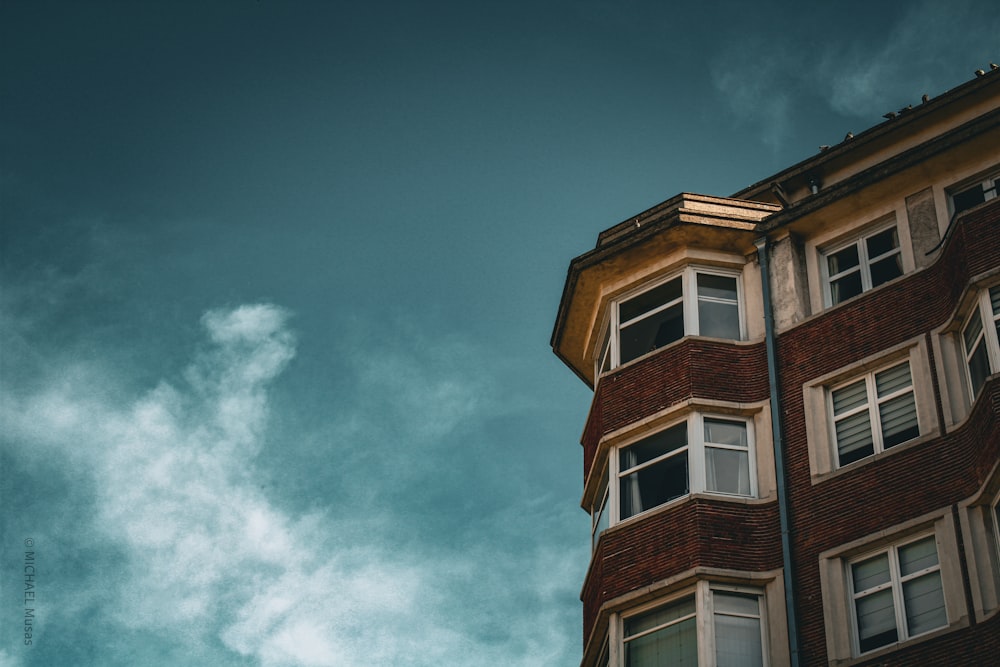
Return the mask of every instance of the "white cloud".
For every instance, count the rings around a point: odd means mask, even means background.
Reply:
[[[254,457],[263,445],[269,408],[268,388],[295,355],[295,338],[287,328],[289,313],[267,304],[208,312],[201,320],[212,346],[201,351],[185,375],[188,385],[161,384],[128,406],[116,406],[89,390],[94,384],[114,381],[82,366],[67,372],[61,382],[31,396],[17,398],[7,389],[0,399],[0,425],[14,437],[31,444],[41,456],[67,457],[75,468],[87,471],[93,482],[95,515],[78,517],[84,529],[121,549],[125,559],[104,619],[120,626],[206,647],[218,643],[264,667],[441,664],[495,665],[555,664],[569,650],[550,609],[563,607],[551,572],[567,570],[566,553],[535,547],[520,555],[530,561],[490,566],[497,558],[495,547],[478,543],[463,551],[447,548],[430,555],[387,550],[376,532],[358,539],[379,517],[292,516],[278,508],[254,480]],[[467,379],[458,369],[470,359],[453,346],[394,353],[357,365],[364,396],[381,396],[380,411],[357,413],[354,423],[384,435],[394,428],[412,431],[425,446],[472,418],[481,405],[485,385]],[[545,608],[525,610],[509,591],[513,579]],[[499,644],[477,637],[478,628],[494,625],[514,634]],[[434,374],[419,370],[428,359],[442,367]],[[499,518],[499,532],[515,519]]]

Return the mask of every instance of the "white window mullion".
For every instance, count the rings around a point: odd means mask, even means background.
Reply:
[[[698,633],[698,657],[699,665],[715,665],[715,657],[714,608],[709,582],[702,580],[697,583],[696,599],[697,603]]]
[[[998,337],[997,327],[1000,320],[1000,312],[994,312],[991,297],[991,290],[1000,290],[1000,285],[991,289],[983,290],[980,303],[984,330],[983,334],[987,342],[987,349],[991,373],[1000,372],[1000,341]]]
[[[619,303],[616,302],[611,309],[611,316],[609,322],[609,327],[611,332],[610,351],[612,369],[617,368],[620,364],[620,339],[621,341],[619,322]]]
[[[871,261],[868,256],[867,244],[866,241],[867,237],[862,237],[857,242],[862,284],[862,292],[868,291],[872,288],[871,269]]]
[[[685,269],[682,275],[682,284],[684,320],[684,336],[697,335],[700,330],[699,325],[697,286],[694,270],[689,267]]]
[[[688,421],[689,484],[691,493],[697,493],[705,491],[705,459],[704,436],[704,424],[703,417],[700,413],[696,413]]]
[[[624,663],[623,638],[623,622],[622,617],[618,614],[613,614],[608,623],[608,630],[609,664],[616,667],[622,667]]]
[[[898,547],[888,549],[890,572],[893,595],[893,603],[896,620],[897,642],[903,641],[905,637],[906,627],[905,609],[903,607],[903,594],[901,576],[898,559]]]
[[[874,453],[883,451],[883,443],[881,417],[878,407],[880,403],[875,382],[874,373],[866,375],[866,389],[868,393],[869,402],[868,403],[870,420],[872,431]]]

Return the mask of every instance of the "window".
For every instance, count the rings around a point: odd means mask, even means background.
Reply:
[[[611,458],[613,469],[609,476],[617,479],[616,517],[622,520],[664,504],[693,492],[706,492],[749,497],[756,492],[752,434],[752,430],[745,419],[709,416],[694,414],[687,420],[664,429],[633,443],[619,447]]]
[[[947,625],[948,621],[942,584],[941,570],[934,534],[908,543],[891,547],[878,553],[855,560],[849,564],[856,649],[859,654],[902,641]]]
[[[698,335],[737,340],[742,339],[741,288],[738,274],[689,268],[680,274],[612,303],[609,317],[595,363],[598,375],[678,340],[686,335]]]
[[[830,664],[843,664],[862,656],[867,658],[894,651],[905,644],[968,626],[970,610],[966,593],[966,575],[975,580],[975,560],[983,551],[967,541],[965,555],[961,557],[958,526],[965,518],[952,513],[952,506],[947,505],[939,510],[878,531],[819,554],[819,569],[827,652]],[[975,534],[985,546],[986,523],[979,519],[980,531],[961,531],[964,537]],[[993,571],[987,562],[987,569],[978,571],[992,579]]]
[[[903,271],[902,258],[897,228],[892,226],[861,237],[844,246],[840,246],[824,253],[824,277],[827,288],[826,297],[830,306],[835,305],[902,275]]]
[[[601,485],[591,509],[592,525],[592,550],[596,548],[600,534],[609,526],[609,496],[608,473],[607,469],[605,469]]]
[[[713,586],[701,581],[694,594],[622,618],[622,664],[626,667],[697,667],[701,665],[714,665],[718,667],[764,667],[767,656],[762,592],[758,591]],[[698,615],[712,619],[711,623],[698,625]]]
[[[831,389],[829,396],[835,442],[839,466],[843,466],[920,436],[915,399],[909,361],[905,362],[874,372]]]
[[[997,186],[1000,181],[1000,173],[995,173],[970,186],[959,189],[950,196],[954,215],[984,202],[997,197]]]
[[[993,502],[991,514],[993,525],[992,524],[994,540],[994,545],[997,550],[999,557],[1000,555],[1000,496]]]
[[[1000,368],[1000,312],[1000,284],[984,291],[977,300],[974,308],[962,330],[962,338],[963,350],[968,371],[969,382],[973,397],[977,396],[987,377],[991,374],[991,370]]]

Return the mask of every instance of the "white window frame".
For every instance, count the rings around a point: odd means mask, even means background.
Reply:
[[[949,188],[948,195],[948,203],[950,215],[954,215],[959,212],[972,208],[980,204],[977,204],[957,210],[954,201],[955,197],[978,187],[982,191],[984,202],[989,201],[995,198],[999,195],[998,190],[1000,187],[1000,172],[995,169],[985,176],[968,181],[962,185]]]
[[[628,642],[660,631],[669,626],[694,619],[697,642],[698,665],[716,667],[717,661],[715,593],[743,597],[752,597],[757,599],[757,614],[744,614],[723,612],[718,615],[756,618],[760,632],[761,662],[762,667],[770,667],[770,656],[767,599],[765,590],[755,587],[715,583],[703,580],[696,583],[694,587],[662,599],[651,602],[619,614],[610,627],[615,636],[609,643],[613,648],[610,664],[620,667],[625,667],[625,647]],[[672,621],[626,637],[625,625],[628,620],[693,599],[695,611]]]
[[[987,377],[992,374],[997,373],[1000,368],[1000,342],[997,329],[1000,324],[1000,284],[988,288],[982,289],[976,298],[975,304],[959,330],[958,335],[960,341],[964,372],[972,402],[977,398],[982,386],[975,386],[972,376],[970,363],[981,341],[985,344],[988,369]],[[967,343],[965,333],[972,321],[978,315],[980,320],[981,330],[971,347]],[[995,310],[992,301],[997,298],[997,306]]]
[[[591,506],[591,543],[592,551],[596,550],[600,535],[605,529],[611,525],[611,486],[609,482],[609,469],[606,465],[602,474],[603,479],[597,493]]]
[[[901,275],[905,275],[906,271],[905,258],[903,252],[903,237],[895,220],[888,223],[880,225],[861,234],[847,241],[821,250],[820,265],[823,287],[823,297],[825,307],[832,307],[873,289],[871,272],[871,268],[874,263],[884,260],[896,255],[901,266]],[[841,299],[835,304],[833,298],[833,282],[856,271],[860,273],[862,287],[860,293],[846,299]],[[893,250],[874,257],[869,257],[866,240],[891,229],[895,229],[898,244]],[[854,245],[858,252],[858,265],[847,270],[831,275],[829,271],[829,257],[842,251]]]
[[[608,502],[609,527],[641,516],[699,493],[731,498],[758,498],[758,479],[754,422],[752,418],[730,415],[694,412],[687,415],[684,419],[671,422],[651,433],[646,432],[612,448],[609,452],[607,474],[609,479]],[[745,494],[716,491],[707,489],[706,462],[707,449],[729,449],[742,451],[743,448],[719,443],[705,442],[705,419],[738,423],[744,425],[747,441],[746,453],[748,461],[749,492]],[[687,492],[664,502],[623,517],[621,492],[622,480],[630,475],[682,454],[687,454]],[[620,464],[620,452],[681,424],[685,424],[687,444],[665,454],[623,470]],[[595,546],[599,535],[594,534]],[[596,527],[596,523],[592,522],[592,532]]]
[[[741,272],[712,267],[688,266],[682,270],[628,292],[611,302],[601,330],[600,343],[595,352],[595,377],[621,366],[621,332],[623,328],[677,305],[682,305],[683,333],[681,337],[700,335],[699,302],[732,305],[732,300],[713,297],[698,297],[697,275],[709,275],[735,279],[737,295],[736,301],[739,333],[739,338],[726,340],[746,340],[746,333],[744,295]],[[651,309],[625,322],[620,321],[620,309],[621,305],[677,279],[681,279],[681,296]],[[661,348],[641,354],[628,362],[643,358]]]
[[[872,653],[905,643],[913,639],[948,627],[951,621],[949,616],[946,595],[945,575],[941,567],[941,555],[935,532],[931,532],[909,537],[905,540],[853,558],[845,562],[847,590],[851,622],[851,630],[854,656],[860,656]],[[945,614],[945,622],[941,625],[916,634],[910,634],[907,624],[903,584],[932,574],[937,572],[941,585],[942,608]],[[887,589],[892,590],[893,606],[897,635],[896,640],[865,651],[861,651],[859,622],[857,617],[856,600]],[[877,557],[885,553],[888,557],[890,581],[865,590],[860,593],[855,591],[852,565]],[[898,553],[899,549],[929,538],[935,542],[936,564],[905,575],[901,574]]]
[[[1000,494],[989,504],[989,510],[992,523],[994,548],[996,549],[998,559],[1000,559]]]
[[[833,446],[833,456],[837,469],[858,462],[886,451],[880,408],[882,404],[909,394],[913,396],[914,417],[917,421],[918,433],[912,437],[890,446],[895,447],[920,437],[922,433],[917,402],[917,393],[914,386],[914,370],[909,357],[901,360],[898,359],[875,370],[853,377],[848,380],[829,387],[826,393],[827,417],[830,428],[830,441]],[[845,464],[840,462],[840,451],[836,428],[838,422],[865,411],[867,411],[872,438],[872,453]],[[850,409],[839,415],[834,413],[834,392],[860,382],[865,382],[866,403]],[[903,365],[907,365],[910,377],[909,386],[896,390],[883,396],[879,396],[876,383],[876,375]]]

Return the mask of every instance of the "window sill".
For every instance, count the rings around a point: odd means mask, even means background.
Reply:
[[[908,451],[925,443],[939,438],[940,434],[936,428],[923,435],[851,463],[828,472],[811,474],[811,481],[814,486],[838,477],[858,470],[904,451]]]
[[[860,655],[842,659],[831,658],[828,663],[832,667],[848,667],[858,664],[867,663],[872,660],[884,657],[927,641],[931,641],[949,633],[969,627],[970,623],[968,617],[964,617],[948,625],[904,641],[888,645]]]
[[[602,531],[601,535],[638,522],[667,510],[697,499],[726,502],[741,505],[763,505],[775,502],[775,498],[762,498],[705,492],[697,492],[685,495],[658,506],[634,515],[622,520]]]

